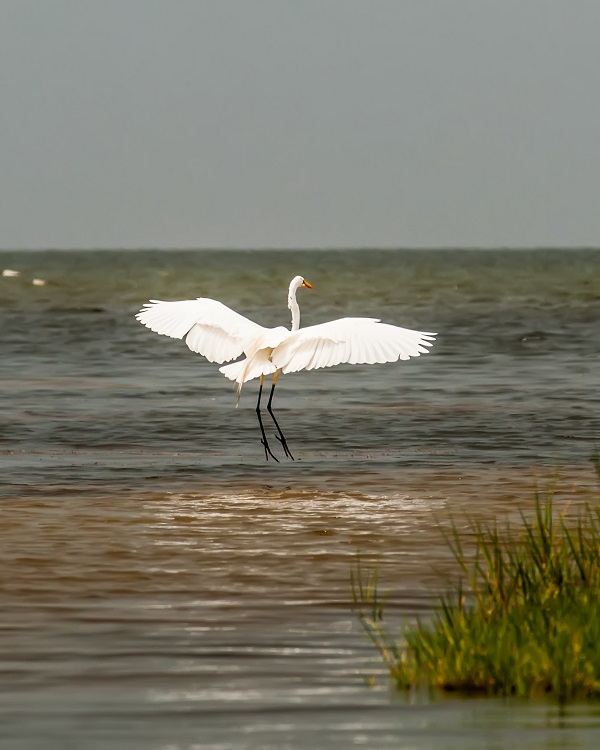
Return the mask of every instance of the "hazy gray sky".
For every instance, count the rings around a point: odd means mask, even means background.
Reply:
[[[420,246],[599,245],[600,235],[600,0],[17,0],[0,0],[0,247]]]

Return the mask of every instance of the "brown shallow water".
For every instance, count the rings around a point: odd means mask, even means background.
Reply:
[[[451,517],[517,521],[519,509],[530,507],[535,475],[472,466],[469,471],[389,479],[388,492],[378,494],[361,487],[360,476],[347,472],[346,481],[358,488],[350,491],[249,486],[242,490],[119,493],[110,489],[97,497],[41,491],[3,503],[0,558],[2,607],[1,644],[0,736],[10,748],[112,747],[135,748],[427,747],[594,747],[600,735],[600,709],[578,706],[562,711],[549,705],[450,699],[412,703],[394,693],[351,613],[350,571],[359,556],[365,565],[377,558],[383,587],[390,593],[390,611],[407,616],[428,611],[435,593],[456,568],[439,532]],[[582,478],[593,479],[588,465],[561,469],[559,499],[575,508],[589,496]],[[364,678],[376,676],[377,688],[368,688]]]
[[[440,253],[6,253],[0,266],[21,269],[21,277],[0,280],[3,351],[0,369],[0,747],[18,750],[92,749],[221,750],[301,748],[596,748],[600,740],[600,710],[587,704],[561,710],[551,705],[436,697],[415,702],[392,691],[351,610],[350,571],[357,559],[378,560],[392,618],[427,613],[454,565],[439,531],[451,518],[518,522],[520,509],[532,508],[533,487],[559,475],[559,501],[577,508],[594,480],[588,459],[600,435],[597,352],[600,348],[599,252],[482,253]],[[255,390],[248,387],[237,410],[233,393],[214,368],[189,353],[181,343],[154,336],[135,322],[133,314],[148,297],[183,298],[209,293],[266,324],[288,323],[284,292],[289,278],[300,271],[315,285],[315,294],[300,301],[308,324],[346,314],[378,315],[387,321],[442,332],[431,354],[398,367],[343,367],[282,378],[276,408],[297,462],[264,463],[254,415]],[[32,287],[28,277],[46,278],[46,287]]]

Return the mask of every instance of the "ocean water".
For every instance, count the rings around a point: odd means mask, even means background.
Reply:
[[[20,275],[0,277],[0,505],[2,533],[0,548],[0,745],[9,748],[160,748],[449,747],[596,747],[600,736],[600,715],[591,707],[518,706],[497,701],[440,700],[414,705],[391,691],[351,612],[350,569],[357,558],[378,559],[394,610],[404,617],[428,610],[452,562],[438,529],[451,515],[489,521],[514,515],[531,504],[532,487],[558,475],[561,495],[570,503],[582,502],[593,479],[588,459],[600,442],[600,252],[595,250],[433,251],[57,251],[0,253],[0,269],[17,269]],[[315,286],[298,294],[304,326],[344,316],[365,316],[439,334],[429,354],[405,363],[340,367],[282,376],[275,392],[274,409],[296,461],[285,459],[274,437],[270,442],[281,463],[265,462],[255,411],[257,382],[246,384],[238,409],[234,387],[211,365],[180,342],[156,335],[136,322],[134,314],[146,300],[214,297],[265,326],[288,325],[287,285],[299,273]],[[377,688],[368,687],[363,677],[376,674]]]

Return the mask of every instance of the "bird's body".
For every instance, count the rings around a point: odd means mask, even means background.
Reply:
[[[257,409],[266,455],[275,458],[269,449],[260,416],[260,395],[265,376],[272,374],[274,378],[268,409],[278,429],[278,437],[287,455],[291,454],[270,408],[275,384],[279,375],[306,369],[310,370],[343,363],[356,364],[372,364],[404,360],[427,353],[437,334],[411,330],[383,323],[373,318],[344,318],[300,329],[300,313],[296,298],[296,290],[301,286],[312,288],[301,276],[296,276],[289,285],[288,306],[292,314],[291,331],[283,327],[264,328],[217,301],[207,298],[174,302],[151,300],[137,313],[136,318],[147,327],[160,334],[185,340],[189,349],[204,356],[211,362],[225,363],[244,355],[244,359],[222,366],[219,371],[238,385],[238,396],[245,382],[260,377],[259,403]]]

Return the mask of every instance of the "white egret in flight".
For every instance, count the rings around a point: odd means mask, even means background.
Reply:
[[[265,376],[272,374],[273,378],[267,409],[273,421],[285,455],[294,460],[286,441],[272,410],[274,389],[280,374],[332,366],[342,363],[369,364],[406,360],[427,353],[437,334],[411,330],[383,323],[373,318],[344,318],[300,329],[300,312],[295,293],[300,287],[313,288],[302,276],[296,276],[289,285],[288,304],[292,317],[291,331],[283,327],[266,328],[257,324],[218,301],[208,298],[180,301],[150,300],[136,315],[137,320],[154,332],[174,338],[184,339],[189,349],[202,355],[211,362],[226,363],[245,354],[245,358],[219,368],[220,372],[238,384],[238,400],[244,383],[260,377],[256,410],[266,459],[270,456],[277,461],[269,446],[261,417],[260,404]]]

